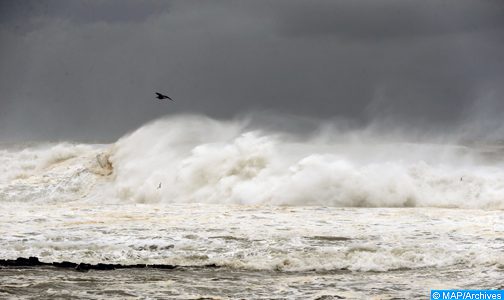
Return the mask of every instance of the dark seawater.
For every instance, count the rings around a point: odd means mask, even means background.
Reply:
[[[105,271],[90,271],[86,273],[52,268],[28,269],[0,269],[1,286],[0,298],[37,299],[134,299],[138,298],[147,299],[371,299],[426,299],[433,288],[462,288],[503,289],[502,277],[496,278],[489,274],[483,275],[476,279],[470,280],[474,270],[461,270],[451,267],[439,270],[429,268],[417,270],[400,270],[385,272],[358,272],[344,271],[322,272],[285,272],[234,270],[225,269],[211,270],[150,270],[144,269]],[[504,270],[499,274],[504,277]],[[466,284],[458,284],[462,280]]]

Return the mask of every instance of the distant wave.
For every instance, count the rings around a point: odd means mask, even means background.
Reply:
[[[195,203],[215,203],[277,205],[311,205],[353,207],[442,207],[504,209],[504,161],[500,149],[493,149],[442,144],[388,142],[371,133],[347,132],[320,133],[302,137],[277,131],[256,130],[244,121],[221,121],[199,116],[179,116],[155,121],[142,127],[111,145],[79,145],[66,143],[13,150],[0,150],[0,201],[67,201],[81,199],[92,201],[105,201]]]

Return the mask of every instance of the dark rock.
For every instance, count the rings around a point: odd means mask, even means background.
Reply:
[[[15,260],[0,260],[0,266],[37,266],[44,265],[44,263],[40,262],[38,258],[37,257],[33,257],[25,258],[20,257]]]
[[[40,262],[38,258],[36,257],[29,257],[29,263],[32,265],[42,265],[45,263]]]
[[[43,265],[43,263],[41,263],[37,257],[29,257],[28,259],[19,257],[21,258],[16,258],[16,262],[18,266],[34,266]]]
[[[113,270],[115,269],[115,265],[111,264],[106,264],[100,263],[96,265],[92,265],[90,268],[97,270]]]
[[[78,264],[66,261],[62,261],[64,262],[53,262],[52,265],[56,267],[63,268],[76,268]]]
[[[173,269],[177,268],[177,266],[171,265],[154,264],[152,265],[148,265],[147,267],[159,269]]]
[[[42,262],[36,257],[25,258],[21,257],[14,260],[0,259],[0,267],[24,267],[47,266],[51,266],[61,268],[73,269],[80,272],[86,272],[90,270],[108,270],[123,269],[144,268],[165,269],[169,270],[177,268],[219,268],[221,267],[215,264],[211,264],[200,266],[181,266],[165,264],[154,264],[150,265],[144,264],[137,264],[129,265],[100,263],[96,264],[80,263],[75,263],[67,261],[47,263]]]
[[[80,263],[80,265],[79,263],[75,269],[77,271],[82,272],[86,272],[90,270],[91,266],[90,264],[82,263]]]
[[[137,264],[133,265],[121,265],[121,268],[127,269],[136,268],[145,268],[148,266],[145,264]]]
[[[0,259],[0,266],[13,266],[15,262],[16,261],[10,260],[6,260],[2,259],[1,261]]]

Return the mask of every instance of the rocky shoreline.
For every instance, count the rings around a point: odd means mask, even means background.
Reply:
[[[90,270],[104,270],[102,271],[121,269],[140,269],[144,268],[159,269],[169,269],[192,268],[220,268],[220,266],[214,264],[210,264],[198,266],[182,266],[166,264],[134,264],[130,265],[101,263],[96,264],[80,263],[76,263],[67,261],[57,262],[41,262],[38,257],[32,257],[26,258],[20,257],[14,260],[6,259],[0,259],[0,268],[5,267],[9,268],[26,267],[51,267],[71,269],[81,272],[86,272]]]

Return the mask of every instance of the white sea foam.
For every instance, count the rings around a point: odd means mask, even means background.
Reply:
[[[504,209],[504,165],[500,149],[492,149],[454,145],[389,141],[373,131],[352,131],[322,130],[317,133],[301,137],[276,131],[259,130],[245,121],[220,121],[198,116],[186,116],[161,119],[142,127],[111,145],[76,145],[67,143],[27,148],[22,150],[1,150],[0,200],[67,200],[82,197],[92,201],[191,203],[218,203],[284,205],[311,205],[353,207],[443,207]]]
[[[99,145],[84,145],[65,143],[44,145],[18,150],[0,150],[0,201],[37,201],[41,202],[52,201],[71,201],[86,197],[94,192],[96,184],[104,181],[101,177],[107,172],[97,162],[95,156],[103,152],[104,147]]]
[[[367,133],[359,136],[359,132],[328,135],[315,135],[301,139],[281,133],[249,130],[242,122],[221,122],[205,118],[192,117],[165,119],[149,124],[115,143],[110,159],[114,167],[115,177],[114,188],[118,198],[140,202],[188,202],[293,205],[387,207],[418,206],[504,209],[504,170],[502,161],[494,155],[491,162],[485,158],[480,149],[445,144],[377,143],[378,138]]]
[[[35,207],[29,203],[19,203],[14,211],[9,203],[0,203],[0,215],[2,222],[0,229],[0,258],[37,256],[43,261],[71,261],[95,263],[104,262],[129,264],[142,263],[157,263],[190,266],[213,264],[234,269],[284,271],[336,271],[340,270],[384,272],[397,269],[448,268],[481,268],[498,270],[504,266],[504,257],[501,250],[503,229],[495,226],[503,222],[499,211],[419,208],[409,209],[400,208],[360,209],[325,207],[291,207],[194,204],[144,204],[98,205],[74,201],[69,203],[50,202],[46,205]]]
[[[504,163],[498,148],[422,143],[384,137],[371,130],[355,131],[322,130],[312,134],[299,135],[272,130],[244,121],[219,121],[197,116],[187,116],[163,119],[146,125],[110,145],[88,145],[65,143],[0,150],[0,259],[36,256],[43,261],[108,262],[129,264],[155,263],[191,266],[214,264],[236,270],[276,272],[377,271],[397,276],[394,270],[434,271],[441,269],[478,275],[466,277],[479,282],[499,282],[504,264],[502,215],[499,209],[504,209]]]

